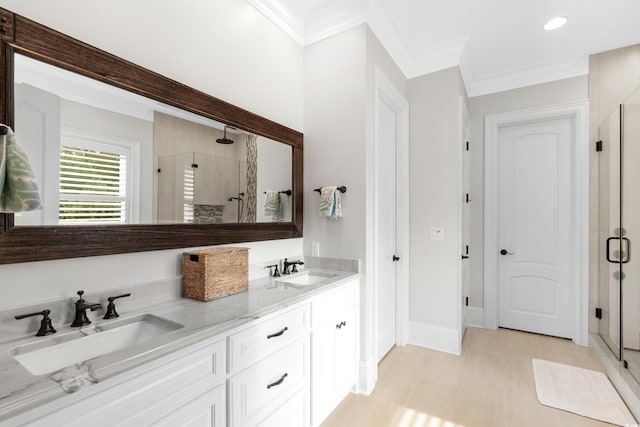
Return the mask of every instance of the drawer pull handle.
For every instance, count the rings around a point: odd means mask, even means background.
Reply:
[[[282,335],[288,330],[288,327],[284,327],[283,329],[278,332],[271,334],[267,336],[267,339],[269,339],[281,336]]]
[[[269,389],[273,387],[277,386],[283,383],[284,379],[289,375],[287,373],[283,373],[285,374],[278,380],[273,383],[269,384],[267,387],[267,389]]]

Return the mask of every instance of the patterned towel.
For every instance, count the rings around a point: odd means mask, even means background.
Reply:
[[[272,221],[278,222],[282,219],[281,208],[281,202],[280,195],[279,191],[270,190],[266,192],[264,208],[264,215],[271,217]]]
[[[339,192],[336,186],[321,187],[320,204],[319,210],[321,216],[326,216],[333,220],[337,220],[337,218],[342,217],[342,213],[341,200]]]
[[[10,213],[34,210],[41,208],[42,206],[37,184],[26,154],[18,144],[12,130],[7,127],[8,131],[7,135],[0,135],[0,212]]]

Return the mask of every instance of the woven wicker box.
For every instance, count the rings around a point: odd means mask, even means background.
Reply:
[[[248,248],[236,247],[223,247],[183,253],[182,264],[183,275],[182,286],[183,296],[201,301],[208,301],[248,290]]]

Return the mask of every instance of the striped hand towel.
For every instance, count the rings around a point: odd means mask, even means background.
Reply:
[[[270,217],[273,222],[279,222],[282,218],[280,193],[277,191],[270,190],[266,192],[264,208],[264,215]]]
[[[34,210],[41,208],[42,206],[37,184],[26,154],[18,144],[15,136],[12,130],[7,127],[8,133],[0,136],[0,212],[10,213]]]
[[[335,220],[342,216],[341,198],[336,186],[321,187],[320,202],[320,208],[319,206],[320,215],[329,217],[330,219]]]

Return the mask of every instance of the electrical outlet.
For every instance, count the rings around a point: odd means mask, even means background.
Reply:
[[[320,243],[318,242],[312,242],[312,256],[320,257]]]

